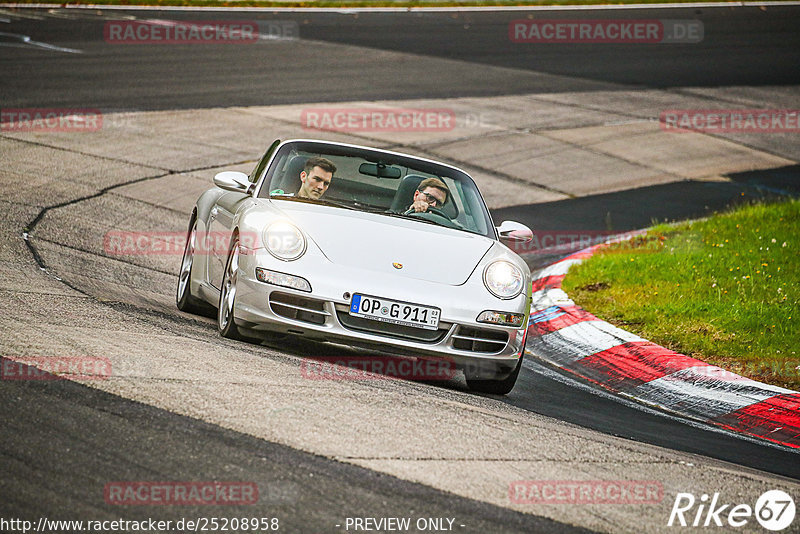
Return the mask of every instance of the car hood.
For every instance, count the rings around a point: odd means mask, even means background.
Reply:
[[[308,236],[331,262],[355,269],[387,273],[410,278],[451,285],[464,284],[477,265],[494,243],[491,239],[475,234],[402,218],[318,205],[286,201],[273,203]]]

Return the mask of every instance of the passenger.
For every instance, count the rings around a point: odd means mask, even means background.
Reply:
[[[432,177],[422,181],[415,192],[412,203],[407,212],[425,212],[430,208],[434,208],[441,210],[448,198],[449,191],[446,185],[442,180]]]

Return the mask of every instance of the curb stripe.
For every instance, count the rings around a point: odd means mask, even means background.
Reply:
[[[622,391],[631,390],[641,385],[683,369],[703,364],[703,362],[667,349],[649,341],[630,342],[584,358],[573,363],[568,369],[593,380],[611,389],[617,389]]]
[[[796,393],[791,390],[778,386],[762,383],[736,374],[720,367],[701,362],[701,365],[686,368],[666,376],[664,378],[673,380],[677,378],[684,380],[690,379],[694,381],[707,382],[723,388],[738,390],[743,390],[746,388],[756,388],[757,390],[770,391],[775,395],[790,393]],[[677,375],[683,375],[679,378]],[[696,381],[693,377],[697,377]]]
[[[531,315],[531,324],[528,330],[530,334],[539,336],[585,321],[598,321],[599,319],[578,306],[553,306],[543,311]],[[554,311],[545,315],[548,310]]]
[[[776,396],[776,392],[762,387],[764,385],[745,378],[737,381],[729,380],[720,380],[708,374],[717,371],[724,373],[730,373],[714,366],[706,366],[707,371],[699,372],[697,367],[688,368],[644,384],[636,388],[632,393],[643,400],[658,404],[674,411],[679,411],[690,416],[711,419],[743,408]]]
[[[581,262],[584,258],[577,258],[573,255],[565,259],[552,264],[540,271],[537,279],[547,278],[548,277],[559,276],[563,277],[572,266]]]
[[[608,245],[600,244],[574,253],[540,270],[534,280],[527,350],[541,359],[614,392],[623,393],[647,404],[737,432],[793,448],[800,448],[800,393],[776,386],[758,382],[665,348],[603,321],[576,305],[560,287],[570,267],[593,255],[597,249]],[[618,237],[616,241],[643,233],[639,231]]]
[[[531,308],[532,312],[543,310],[552,306],[559,306],[563,307],[568,306],[574,306],[574,302],[569,298],[565,292],[559,288],[553,288],[551,289],[546,289],[535,292],[532,296],[532,303]]]
[[[532,290],[534,293],[545,289],[551,289],[560,288],[564,275],[556,275],[552,276],[548,276],[535,280],[534,281]]]
[[[749,434],[758,436],[779,443],[785,443],[800,442],[800,393],[781,395],[743,408],[734,412],[715,418],[715,422],[725,427],[737,430],[744,429]],[[774,423],[781,425],[777,429]]]
[[[541,336],[535,336],[528,339],[528,345],[537,353],[545,353],[560,366],[572,363],[589,355],[602,352],[627,342],[644,340],[636,335],[626,332],[606,322],[596,320],[580,322]]]

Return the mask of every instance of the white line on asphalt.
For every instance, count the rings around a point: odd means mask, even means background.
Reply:
[[[30,36],[19,34],[3,32],[0,32],[0,36],[10,37],[18,40],[18,43],[0,43],[0,46],[20,47],[26,45],[51,50],[70,53],[82,53],[81,50],[57,46],[42,42],[31,40]]]
[[[0,10],[0,14],[5,15],[9,17],[13,20],[19,19],[44,20],[45,16],[36,15],[32,13],[21,11],[14,10],[10,11],[3,9]]]

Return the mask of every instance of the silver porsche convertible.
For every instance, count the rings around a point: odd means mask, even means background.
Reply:
[[[184,312],[207,313],[215,308],[219,331],[223,337],[248,340],[286,334],[368,348],[397,355],[452,361],[463,371],[470,390],[504,395],[513,389],[523,360],[531,297],[530,268],[505,244],[532,239],[530,229],[510,220],[496,227],[474,182],[464,171],[442,163],[391,151],[317,140],[293,140],[273,143],[249,175],[237,172],[221,172],[214,177],[214,186],[200,196],[192,213],[178,282],[177,307]]]

